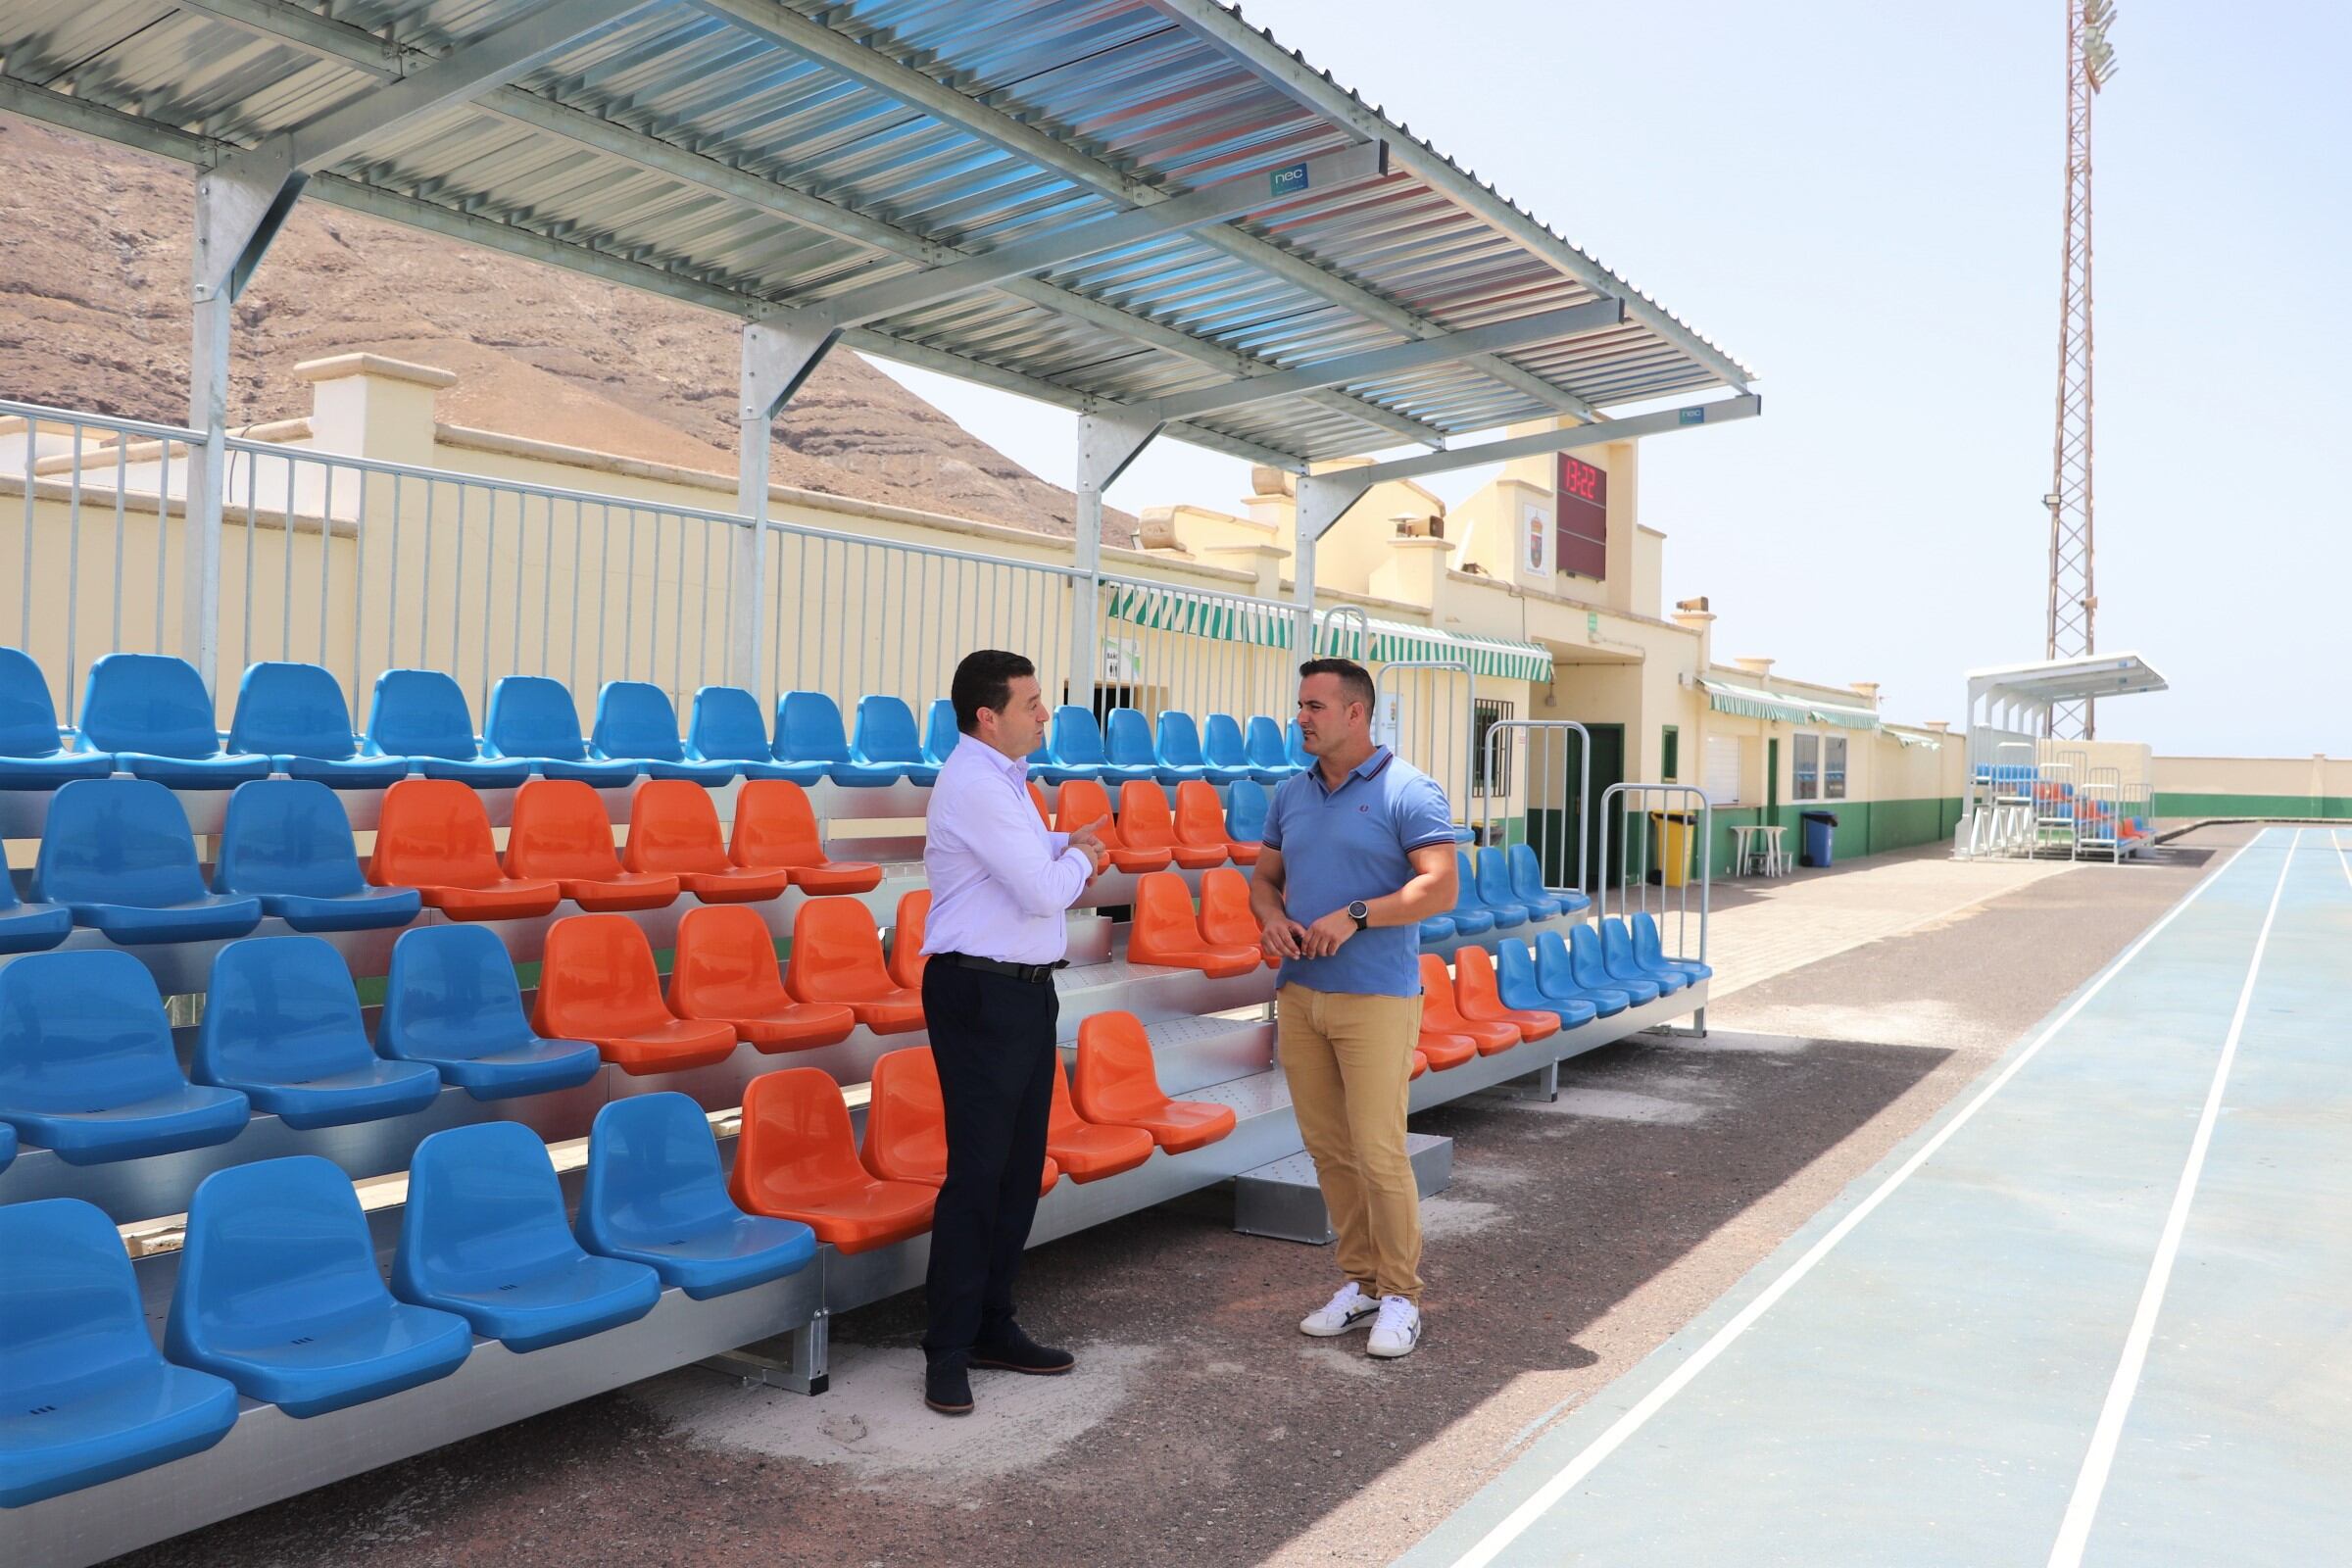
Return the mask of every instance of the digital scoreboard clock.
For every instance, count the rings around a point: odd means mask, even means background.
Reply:
[[[1607,533],[1607,471],[1563,452],[1557,456],[1554,568],[1597,579],[1605,576]]]

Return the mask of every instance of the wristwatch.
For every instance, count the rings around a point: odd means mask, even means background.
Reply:
[[[1367,903],[1359,900],[1350,903],[1347,907],[1347,912],[1354,922],[1356,930],[1360,932],[1368,928],[1369,920],[1369,911]]]

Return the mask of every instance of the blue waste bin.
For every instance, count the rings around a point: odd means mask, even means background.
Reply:
[[[1838,819],[1834,813],[1823,811],[1802,812],[1802,863],[1809,867],[1829,868],[1833,863],[1833,841]]]

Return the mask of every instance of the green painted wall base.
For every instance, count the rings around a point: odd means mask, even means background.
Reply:
[[[1853,858],[1922,844],[1950,841],[1964,806],[1959,797],[1864,802],[1851,801],[1783,805],[1769,811],[1761,808],[1733,808],[1716,810],[1713,817],[1715,842],[1711,849],[1711,876],[1732,876],[1735,846],[1734,826],[1777,824],[1784,829],[1784,843],[1790,853],[1801,857],[1802,814],[1810,810],[1828,811],[1838,818],[1832,842],[1833,860]]]
[[[2352,820],[2352,797],[2186,793],[2157,793],[2154,799],[2155,815],[2162,818],[2280,818],[2324,820]]]

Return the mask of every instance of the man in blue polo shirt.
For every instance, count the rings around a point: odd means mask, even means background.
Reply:
[[[1366,669],[1349,660],[1322,659],[1301,663],[1297,712],[1303,746],[1317,764],[1277,787],[1252,878],[1251,901],[1267,953],[1283,960],[1277,1005],[1279,1054],[1337,1239],[1336,1258],[1347,1280],[1330,1301],[1299,1323],[1305,1334],[1332,1338],[1372,1320],[1369,1354],[1390,1358],[1410,1353],[1421,1335],[1418,1194],[1405,1148],[1407,1088],[1422,1013],[1417,923],[1452,907],[1456,893],[1455,838],[1447,803],[1438,783],[1371,740],[1375,687]]]

